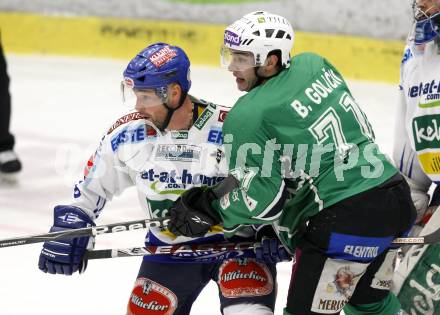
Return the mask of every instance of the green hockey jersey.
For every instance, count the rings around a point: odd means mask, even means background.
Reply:
[[[230,173],[240,181],[240,188],[236,189],[214,203],[222,218],[226,232],[233,234],[243,225],[273,223],[283,242],[292,250],[295,246],[295,236],[299,226],[321,210],[349,197],[379,185],[397,172],[374,142],[374,134],[365,114],[356,103],[340,73],[325,58],[309,53],[305,53],[292,58],[290,67],[240,98],[229,113],[223,127],[224,143]],[[293,188],[296,192],[290,195]]]

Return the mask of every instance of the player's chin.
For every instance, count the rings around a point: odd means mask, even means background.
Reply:
[[[238,90],[243,91],[248,91],[248,84],[246,80],[240,78],[236,78],[236,83]]]

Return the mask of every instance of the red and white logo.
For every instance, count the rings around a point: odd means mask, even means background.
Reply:
[[[218,117],[218,121],[220,122],[224,122],[227,116],[228,112],[229,111],[220,110],[219,116]]]
[[[93,167],[94,166],[94,162],[95,154],[93,154],[89,159],[87,162],[87,163],[84,169],[84,177],[85,179],[88,175],[90,171]]]
[[[107,132],[108,135],[118,127],[131,121],[136,120],[143,119],[142,115],[138,112],[132,112],[118,119],[111,127]]]
[[[172,59],[177,56],[177,52],[169,47],[170,46],[166,46],[152,54],[149,58],[150,62],[152,63],[158,68]]]
[[[175,294],[167,288],[147,278],[138,278],[132,291],[127,309],[127,315],[169,315],[173,314],[177,307],[178,301]]]
[[[147,132],[147,137],[155,137],[157,136],[157,132],[156,129],[155,129],[152,127],[147,125],[147,129],[146,134]]]
[[[128,77],[124,77],[124,84],[125,86],[133,88],[134,87],[134,83],[133,79],[132,79]]]
[[[223,295],[228,298],[233,298],[259,296],[268,295],[273,291],[274,283],[272,276],[267,266],[252,259],[232,259],[224,261],[219,270],[218,284]]]

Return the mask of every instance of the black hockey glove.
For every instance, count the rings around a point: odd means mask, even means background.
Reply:
[[[177,236],[198,237],[205,235],[209,231],[211,227],[221,222],[220,216],[210,204],[217,198],[213,191],[209,188],[199,187],[194,187],[183,193],[180,198],[176,200],[169,210],[170,216],[170,220],[168,224],[168,229]]]

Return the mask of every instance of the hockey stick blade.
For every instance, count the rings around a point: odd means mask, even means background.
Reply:
[[[150,227],[162,227],[166,226],[169,220],[168,216],[163,218],[151,219],[144,219],[97,226],[77,229],[65,230],[56,232],[32,235],[21,237],[12,238],[0,240],[0,248],[30,244],[63,239],[68,239],[85,236],[93,236],[110,233],[143,229]]]
[[[416,245],[439,244],[440,242],[440,229],[437,229],[437,230],[429,234],[423,236],[413,237],[407,237],[397,238],[393,240],[393,244],[410,245]]]
[[[139,247],[120,249],[106,249],[89,251],[85,254],[87,259],[100,259],[126,257],[153,255],[167,255],[172,254],[180,258],[187,258],[193,261],[211,259],[209,260],[230,258],[230,254],[234,254],[234,258],[244,256],[246,250],[253,250],[260,243],[248,242],[242,242],[240,243],[229,243],[207,244],[186,244],[188,245],[179,244],[163,246],[155,246]]]

